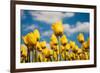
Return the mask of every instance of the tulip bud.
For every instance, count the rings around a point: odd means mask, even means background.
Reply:
[[[81,33],[80,33],[77,38],[80,43],[83,43],[84,41],[84,35]]]
[[[68,38],[67,40],[66,35],[63,35],[60,39],[62,45],[66,45],[68,42]]]

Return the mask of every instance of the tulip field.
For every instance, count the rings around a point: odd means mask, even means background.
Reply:
[[[41,40],[42,36],[39,30],[40,29],[35,28],[37,29],[33,29],[33,31],[29,32],[23,36],[21,36],[21,38],[23,42],[23,44],[21,44],[20,51],[21,55],[20,58],[21,56],[20,60],[21,58],[20,62],[23,63],[38,62],[47,62],[62,61],[67,61],[82,60],[89,60],[90,56],[90,41],[89,37],[87,38],[84,37],[84,33],[81,32],[77,34],[77,37],[73,37],[76,39],[77,39],[77,40],[80,45],[80,46],[76,43],[77,42],[70,39],[68,39],[68,38],[64,32],[65,30],[63,29],[65,29],[63,25],[63,23],[60,19],[60,21],[54,21],[56,22],[52,23],[51,27],[50,27],[52,32],[53,32],[48,39],[50,39],[48,45],[49,43],[49,47],[47,47],[47,41],[45,40]]]

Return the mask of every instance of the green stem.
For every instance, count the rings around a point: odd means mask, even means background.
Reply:
[[[61,55],[60,44],[61,46],[60,40],[60,36],[58,36],[58,42],[59,50],[58,61],[61,61]]]

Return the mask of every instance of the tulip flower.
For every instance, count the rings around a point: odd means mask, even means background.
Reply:
[[[65,47],[66,51],[69,51],[70,49],[70,44],[68,43]]]
[[[20,61],[25,62],[27,58],[27,48],[24,44],[22,45],[21,46],[21,58],[22,60]]]
[[[41,39],[40,38],[40,34],[38,30],[39,29],[35,29],[33,32],[33,33],[37,40]]]
[[[50,39],[50,43],[51,49],[55,50],[56,51],[57,50],[58,42],[57,38],[53,33]]]
[[[38,43],[37,41],[36,48],[40,53],[42,50],[42,49],[39,41]]]
[[[62,24],[62,21],[58,21],[53,24],[52,25],[52,29],[57,36],[59,36],[63,34],[64,30],[64,28]]]
[[[45,49],[46,47],[46,41],[42,41],[41,43],[40,41],[40,45],[42,49]]]
[[[76,48],[75,47],[75,42],[73,41],[68,42],[70,43],[71,50],[72,49]]]
[[[25,44],[27,45],[28,43],[27,34],[26,36],[22,36],[22,38]]]
[[[62,45],[66,45],[68,42],[68,38],[67,40],[66,35],[62,35],[62,37],[60,39]]]
[[[83,43],[84,41],[84,35],[81,33],[80,33],[77,38],[80,43]]]
[[[84,49],[88,49],[89,47],[88,42],[87,41],[83,43],[82,46]]]
[[[27,34],[27,37],[29,44],[34,45],[36,45],[37,42],[36,38],[32,32],[31,32]]]
[[[42,53],[44,56],[45,57],[44,60],[46,59],[46,61],[50,61],[50,55],[51,57],[50,49],[46,48],[42,50]]]
[[[57,43],[58,43],[57,37],[53,34],[52,35],[50,39],[54,44]]]

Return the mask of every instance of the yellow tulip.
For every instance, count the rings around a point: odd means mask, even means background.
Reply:
[[[61,53],[65,51],[65,47],[61,45],[60,48],[61,49]]]
[[[50,57],[50,50],[47,48],[46,48],[42,50],[42,54],[47,58]]]
[[[77,52],[78,54],[82,53],[82,49],[78,48],[80,49],[76,49],[79,50]]]
[[[51,49],[55,50],[55,52],[58,48],[58,42],[57,38],[53,33],[50,39],[50,43]]]
[[[80,33],[77,38],[80,43],[83,43],[84,41],[84,35],[81,33]]]
[[[63,35],[60,39],[62,45],[66,44],[65,45],[68,43],[68,39],[67,39],[66,35]]]
[[[55,44],[52,42],[50,42],[51,49],[55,51],[59,50],[58,49],[58,46],[55,42]]]
[[[52,29],[57,36],[62,35],[64,31],[64,28],[62,24],[62,21],[58,21],[53,24],[52,25]]]
[[[70,46],[73,50],[75,47],[75,42],[73,41],[68,42],[70,43]]]
[[[42,41],[41,43],[40,41],[40,45],[42,49],[45,49],[46,47],[46,41]]]
[[[84,49],[88,49],[89,47],[88,42],[87,41],[83,43],[82,46]]]
[[[53,33],[50,39],[52,42],[52,43],[56,44],[54,43],[58,43],[58,42],[57,38]]]
[[[22,56],[27,57],[27,48],[23,43],[21,46],[21,52]]]
[[[25,44],[27,45],[28,44],[27,35],[26,36],[22,36],[22,38]]]
[[[40,34],[38,29],[35,29],[33,32],[33,33],[37,40],[41,39],[40,38]]]
[[[27,37],[29,44],[34,45],[36,45],[37,42],[36,38],[32,32],[31,32],[27,34]]]
[[[40,43],[41,42],[37,42],[36,47],[37,50],[41,52],[42,50]]]
[[[69,51],[70,49],[70,44],[67,44],[65,47],[66,51]]]

